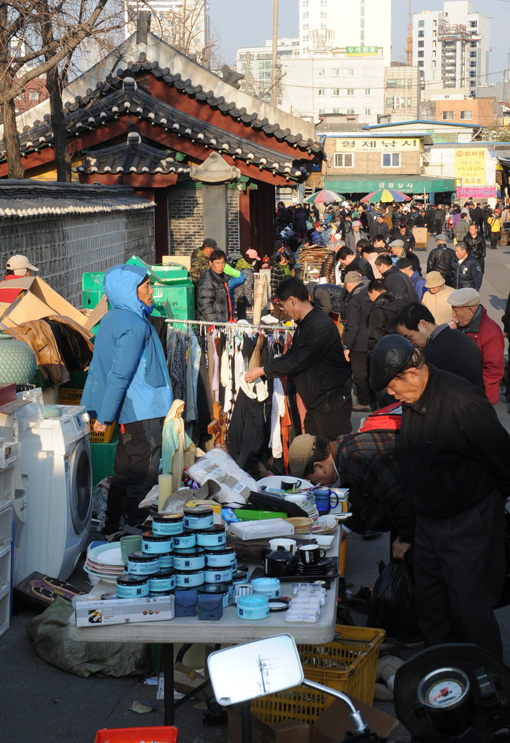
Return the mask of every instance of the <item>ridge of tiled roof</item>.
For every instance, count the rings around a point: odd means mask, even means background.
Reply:
[[[135,141],[131,143],[128,138],[128,143],[114,145],[110,147],[96,150],[88,154],[81,165],[74,168],[75,172],[91,174],[96,173],[104,174],[108,173],[115,174],[128,173],[145,174],[165,174],[174,173],[178,175],[188,175],[191,168],[174,160],[168,155],[168,151],[155,148],[140,141]]]
[[[105,96],[97,99],[92,94],[77,98],[74,103],[66,106],[66,124],[70,135],[78,135],[87,130],[93,130],[113,119],[130,114],[188,139],[201,144],[207,149],[211,149],[244,161],[249,164],[293,180],[298,180],[308,176],[307,163],[296,162],[287,155],[234,134],[181,111],[172,106],[157,99],[139,85],[135,85],[129,80],[124,79],[113,85],[113,80],[104,88]],[[53,137],[49,117],[44,116],[44,122],[36,121],[32,128],[24,130],[19,137],[22,155],[52,145]],[[260,122],[262,128],[274,129],[274,125],[270,125]],[[6,156],[0,143],[0,160]],[[316,146],[322,152],[321,145]]]

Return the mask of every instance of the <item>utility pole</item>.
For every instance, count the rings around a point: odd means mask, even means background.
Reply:
[[[271,99],[271,104],[276,107],[277,105],[277,77],[278,73],[277,66],[278,19],[278,0],[273,0],[273,25],[272,48],[272,71],[271,80],[272,84]]]
[[[412,45],[412,11],[411,4],[412,0],[409,0],[408,21],[408,31],[406,47],[406,57],[407,65],[410,66],[412,65],[412,50],[413,52]]]

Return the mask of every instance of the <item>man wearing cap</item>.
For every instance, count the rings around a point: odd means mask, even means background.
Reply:
[[[425,277],[425,286],[426,290],[422,298],[422,303],[431,313],[438,324],[449,323],[452,321],[452,315],[451,306],[447,300],[450,294],[455,291],[452,287],[446,285],[444,277],[439,271],[429,271]]]
[[[370,226],[369,231],[369,236],[371,240],[374,240],[376,236],[381,235],[384,240],[387,241],[389,234],[389,228],[384,219],[383,215],[379,213],[374,220]]]
[[[281,307],[297,325],[290,347],[284,355],[272,359],[262,367],[256,367],[248,371],[245,376],[246,382],[252,382],[264,375],[270,378],[292,375],[296,389],[302,399],[307,411],[304,421],[305,431],[311,434],[320,434],[332,442],[339,434],[351,432],[351,411],[352,407],[350,370],[345,358],[339,332],[333,320],[311,304],[307,287],[299,280],[290,277],[277,286],[276,295]]]
[[[405,240],[398,238],[389,243],[388,248],[392,258],[393,263],[395,266],[399,259],[406,259],[410,261],[414,271],[421,275],[421,267],[420,262],[416,254],[405,248]]]
[[[446,283],[451,283],[451,268],[452,262],[455,257],[455,251],[446,245],[447,238],[446,234],[442,233],[436,236],[436,248],[432,249],[427,260],[427,273],[434,271],[439,272],[443,277]]]
[[[191,263],[189,275],[191,280],[196,287],[201,277],[209,268],[209,258],[213,250],[217,250],[217,241],[211,238],[205,238],[201,247],[196,249],[191,256]]]
[[[119,441],[115,454],[114,472],[108,493],[106,520],[103,532],[110,536],[119,531],[122,517],[131,527],[142,522],[145,515],[137,506],[157,481],[162,442],[162,427],[172,402],[172,390],[161,342],[148,318],[153,308],[152,301],[153,290],[144,269],[134,265],[117,265],[107,271],[104,280],[105,294],[112,307],[101,321],[94,346],[94,352],[81,402],[95,419],[94,431],[101,434],[115,420],[120,426]]]
[[[400,472],[416,517],[414,568],[419,627],[428,645],[450,642],[467,642],[474,643],[502,657],[500,630],[493,612],[501,597],[505,575],[504,539],[505,525],[504,511],[505,499],[510,497],[510,438],[482,390],[457,376],[427,364],[420,350],[400,335],[389,335],[379,341],[373,353],[370,374],[370,385],[377,390],[385,390],[403,403],[399,455]]]
[[[395,264],[397,268],[410,278],[417,296],[421,300],[425,291],[425,280],[414,267],[412,262],[407,258],[400,258]]]
[[[366,239],[367,235],[361,228],[361,222],[358,220],[354,220],[352,223],[352,229],[345,237],[345,245],[351,249],[356,254],[356,247],[358,243],[361,239]]]
[[[479,232],[477,224],[472,223],[469,227],[469,233],[464,237],[464,242],[469,253],[474,256],[478,263],[483,277],[486,251],[486,243],[484,238]]]
[[[403,273],[394,265],[390,256],[386,255],[379,255],[376,260],[376,264],[383,277],[383,281],[387,289],[395,298],[409,302],[414,301],[417,296],[410,278]]]
[[[324,238],[322,234],[322,227],[320,222],[314,222],[313,229],[311,238],[313,246],[318,246],[325,247],[326,245]]]
[[[386,531],[392,531],[392,553],[394,558],[402,559],[412,545],[414,537],[415,517],[404,489],[398,466],[398,432],[382,431],[369,431],[339,436],[332,450],[329,441],[323,437],[306,434],[295,437],[289,449],[289,467],[291,475],[308,480],[316,485],[340,486],[349,488],[349,506],[354,515],[349,521],[349,528],[359,533]]]
[[[481,304],[480,294],[473,288],[464,288],[453,292],[448,296],[448,301],[452,308],[452,315],[458,329],[474,340],[480,350],[482,358],[484,387],[489,400],[494,406],[499,400],[499,385],[504,373],[504,338],[501,328],[488,315],[486,310]]]
[[[23,255],[14,255],[9,258],[6,264],[6,269],[4,281],[28,277],[38,273],[39,269],[31,264],[28,258]],[[3,285],[0,289],[0,303],[10,304],[16,299],[18,295],[24,291],[22,288],[11,288]]]
[[[345,277],[345,285],[346,293],[344,319],[345,328],[343,334],[344,354],[346,359],[351,365],[353,381],[356,389],[357,403],[352,409],[357,412],[366,412],[371,410],[370,403],[370,393],[368,385],[368,369],[367,365],[368,345],[368,316],[372,308],[371,300],[368,295],[368,290],[359,272],[349,271]]]
[[[450,283],[455,289],[468,288],[480,289],[483,277],[478,263],[474,257],[470,255],[464,242],[458,242],[455,247],[455,256],[451,265],[451,274]]]
[[[398,333],[412,342],[414,346],[421,350],[427,363],[462,377],[472,384],[483,388],[482,361],[480,351],[474,342],[464,334],[456,330],[452,330],[447,323],[437,324],[433,315],[422,303],[410,303],[403,308],[397,316],[395,326]]]

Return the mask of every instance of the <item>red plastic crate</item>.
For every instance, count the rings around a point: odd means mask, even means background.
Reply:
[[[140,743],[140,741],[157,741],[157,743],[176,743],[178,738],[178,728],[171,726],[160,726],[158,727],[144,727],[113,729],[103,729],[98,731],[95,739],[95,743]]]

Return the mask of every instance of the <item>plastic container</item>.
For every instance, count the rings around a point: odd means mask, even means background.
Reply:
[[[239,596],[237,603],[237,616],[242,619],[251,620],[261,620],[267,618],[269,615],[269,603],[266,597],[258,595],[254,595],[250,596]]]
[[[190,534],[189,532],[174,536],[174,550],[177,551],[185,549],[194,549],[196,546],[196,534],[192,532]]]
[[[223,548],[226,544],[226,531],[224,526],[215,525],[210,529],[198,530],[196,531],[197,545],[207,548]]]
[[[177,743],[178,737],[178,728],[170,726],[162,727],[144,727],[113,729],[104,729],[97,732],[94,743],[139,743],[143,740],[149,741],[153,740],[159,743]]]
[[[152,532],[156,535],[166,535],[172,536],[182,534],[184,530],[183,515],[179,513],[174,514],[167,514],[169,515],[155,514],[152,518]]]
[[[204,582],[204,570],[175,570],[176,588],[189,588],[201,586]]]
[[[376,671],[380,645],[385,633],[379,629],[337,625],[335,629],[337,640],[323,645],[298,645],[305,677],[353,696],[370,705],[373,701]],[[289,718],[302,720],[313,724],[334,701],[334,697],[301,685],[278,693],[252,700],[251,707],[252,713],[269,724],[277,723]]]
[[[200,570],[204,568],[206,563],[205,554],[197,551],[187,554],[174,554],[174,566],[176,570]]]
[[[116,590],[116,597],[122,599],[129,599],[145,597],[149,595],[149,577],[125,573],[117,577]]]
[[[172,537],[165,535],[158,535],[151,532],[145,532],[142,536],[142,552],[146,554],[158,555],[163,554],[167,554],[173,550],[174,545]]]
[[[206,506],[197,506],[193,508],[184,508],[184,529],[195,531],[200,530],[212,529],[213,525],[213,520],[214,514],[213,509]]]
[[[253,588],[254,594],[262,595],[269,599],[270,598],[279,598],[281,594],[281,586],[280,581],[276,578],[271,578],[259,578],[251,581]]]
[[[93,477],[93,483],[96,484],[106,477],[114,474],[114,467],[115,453],[118,441],[119,433],[117,429],[109,443],[95,443],[91,444],[91,457]]]
[[[215,567],[217,568],[206,567],[204,570],[204,577],[205,583],[211,583],[209,584],[220,583],[227,583],[232,581],[232,576],[233,572],[231,566],[226,567]]]
[[[158,574],[150,576],[148,582],[149,592],[153,595],[159,595],[167,593],[175,589],[176,585],[175,571],[172,568],[164,570],[160,570]]]
[[[168,569],[173,567],[174,563],[174,553],[163,554],[159,555],[160,565],[160,570]]]
[[[237,560],[235,551],[233,547],[229,546],[219,550],[215,550],[205,549],[205,564],[209,567],[226,567],[230,566],[233,570],[237,570]]]
[[[128,557],[128,573],[134,575],[142,575],[149,576],[158,573],[160,569],[160,560],[158,555],[148,555],[141,552],[130,553]]]

